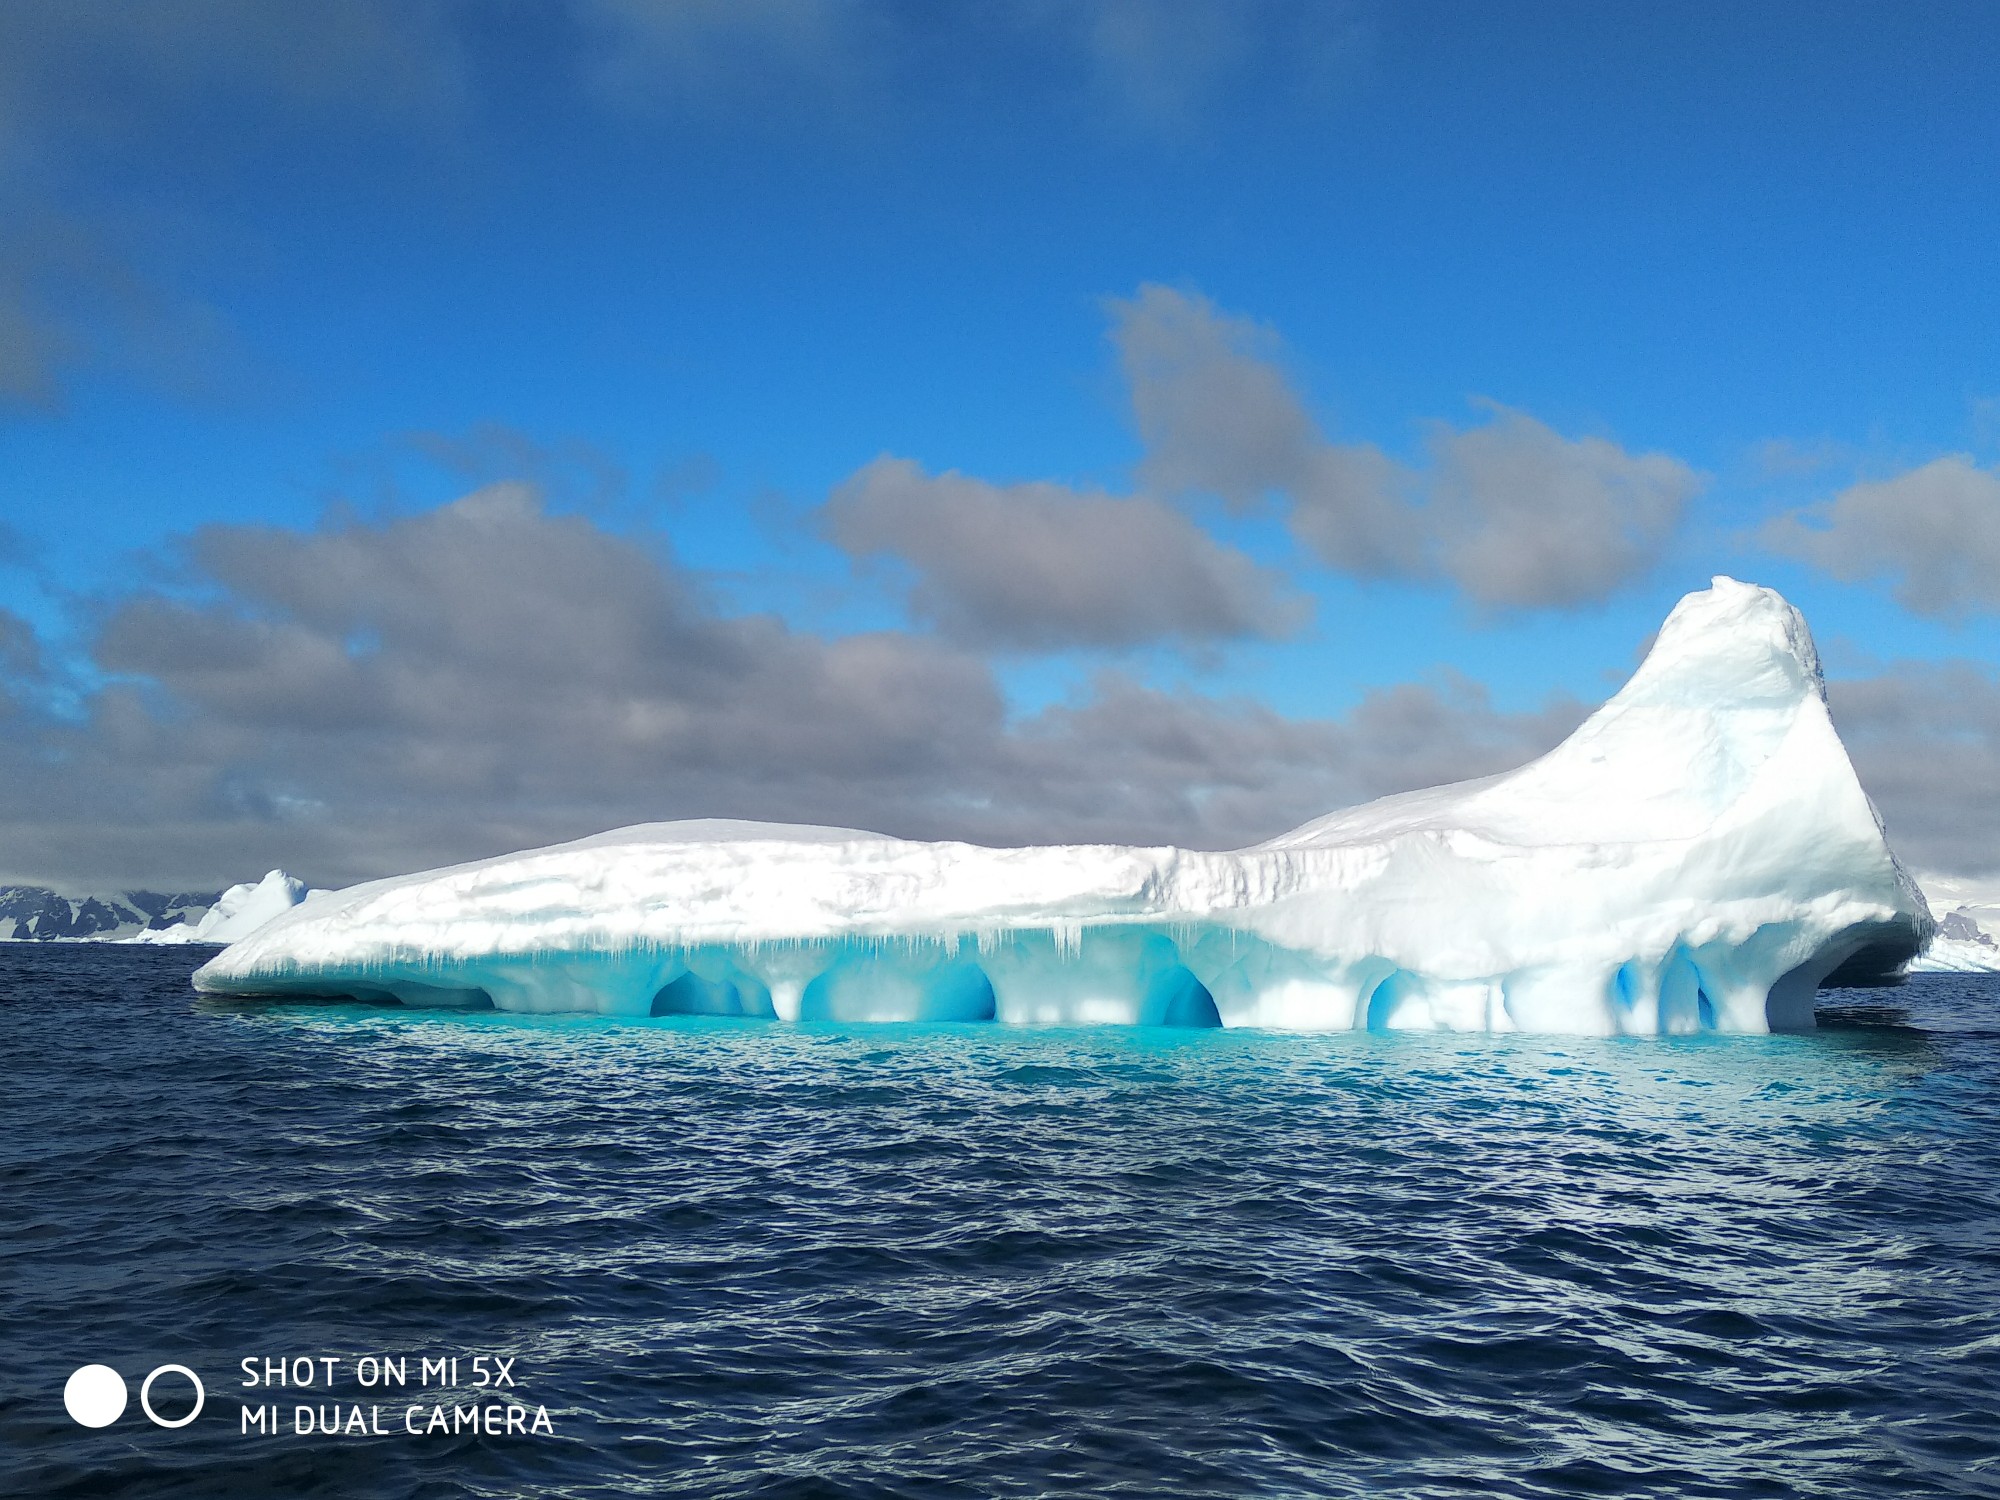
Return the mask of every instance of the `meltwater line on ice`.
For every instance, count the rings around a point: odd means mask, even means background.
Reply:
[[[1931,939],[1934,924],[1921,894],[1894,857],[1828,716],[1818,661],[1802,616],[1774,592],[1723,578],[1678,603],[1633,679],[1555,750],[1510,774],[1388,798],[1328,815],[1264,844],[1231,853],[1092,845],[1008,849],[902,841],[853,830],[720,821],[648,824],[541,850],[357,886],[292,909],[220,954],[195,975],[205,993],[342,996],[535,1012],[690,1013],[848,1020],[922,1019],[1587,1032],[1760,1031],[1811,1026],[1817,986],[1891,976]]]

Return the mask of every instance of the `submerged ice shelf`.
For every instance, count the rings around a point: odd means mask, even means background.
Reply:
[[[714,821],[643,825],[537,851],[356,886],[292,909],[218,955],[194,979],[210,994],[287,994],[639,1016],[684,1013],[845,1020],[932,1020],[1641,1033],[1811,1027],[1815,989],[1832,974],[1852,983],[1888,976],[1920,951],[1934,931],[1923,897],[1895,859],[1828,716],[1817,658],[1802,616],[1772,591],[1723,578],[1680,601],[1630,682],[1554,751],[1513,772],[1337,811],[1264,844],[1233,852],[1089,845],[1007,849],[904,841],[852,830]]]

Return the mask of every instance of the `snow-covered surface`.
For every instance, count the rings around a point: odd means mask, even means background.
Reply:
[[[1933,934],[1923,896],[1895,860],[1828,717],[1817,659],[1802,617],[1774,592],[1720,578],[1679,603],[1629,684],[1550,754],[1510,774],[1398,796],[1332,814],[1260,846],[1229,853],[1092,845],[1010,849],[908,842],[852,830],[714,821],[646,825],[518,855],[356,886],[290,910],[216,957],[195,978],[210,993],[295,993],[633,1015],[702,1011],[813,1019],[992,1018],[1015,1022],[1170,1022],[1310,1028],[1387,1027],[1649,1033],[1810,1026],[1816,986],[1834,969],[1892,971]]]
[[[1983,972],[2000,973],[2000,947],[1991,942],[1981,943],[1938,937],[1927,951],[1910,963],[1910,970],[1918,972]]]
[[[300,904],[311,894],[303,883],[280,869],[270,870],[260,881],[241,883],[226,889],[198,921],[167,928],[146,930],[124,940],[152,944],[179,944],[194,943],[227,945],[242,940],[283,913]]]

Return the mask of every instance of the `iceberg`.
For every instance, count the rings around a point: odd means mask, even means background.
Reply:
[[[1722,577],[1677,604],[1633,678],[1556,749],[1512,773],[1368,802],[1238,852],[1098,845],[1007,848],[902,840],[855,830],[712,820],[641,825],[534,851],[355,886],[285,911],[199,969],[194,984],[206,994],[313,996],[627,1016],[702,1014],[852,1022],[922,1020],[1656,1034],[1808,1028],[1821,983],[1892,982],[1935,932],[1923,895],[1893,854],[1828,715],[1818,659],[1803,617],[1775,592]]]
[[[225,945],[235,943],[314,894],[304,884],[281,869],[273,869],[259,881],[240,883],[225,890],[198,921],[185,921],[174,926],[149,929],[119,940],[150,945],[208,944]]]

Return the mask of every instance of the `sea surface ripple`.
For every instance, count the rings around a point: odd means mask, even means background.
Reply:
[[[1825,993],[1817,1035],[1663,1040],[599,1020],[198,1002],[186,980],[200,953],[13,943],[0,960],[0,1495],[44,1497],[310,1496],[1129,1497],[1345,1495],[2000,1496],[2000,978],[1921,976],[1901,991]],[[244,1356],[495,1353],[515,1359],[513,1399],[549,1408],[553,1435],[295,1436],[292,1411],[328,1393],[239,1390]],[[198,1422],[168,1431],[138,1416],[138,1378],[165,1361],[198,1370],[210,1395]],[[101,1432],[72,1424],[60,1396],[70,1370],[100,1360],[126,1373],[134,1404]],[[244,1402],[281,1401],[284,1433],[241,1433]],[[400,1416],[412,1393],[358,1391],[338,1391]],[[439,1400],[492,1400],[462,1384]]]

